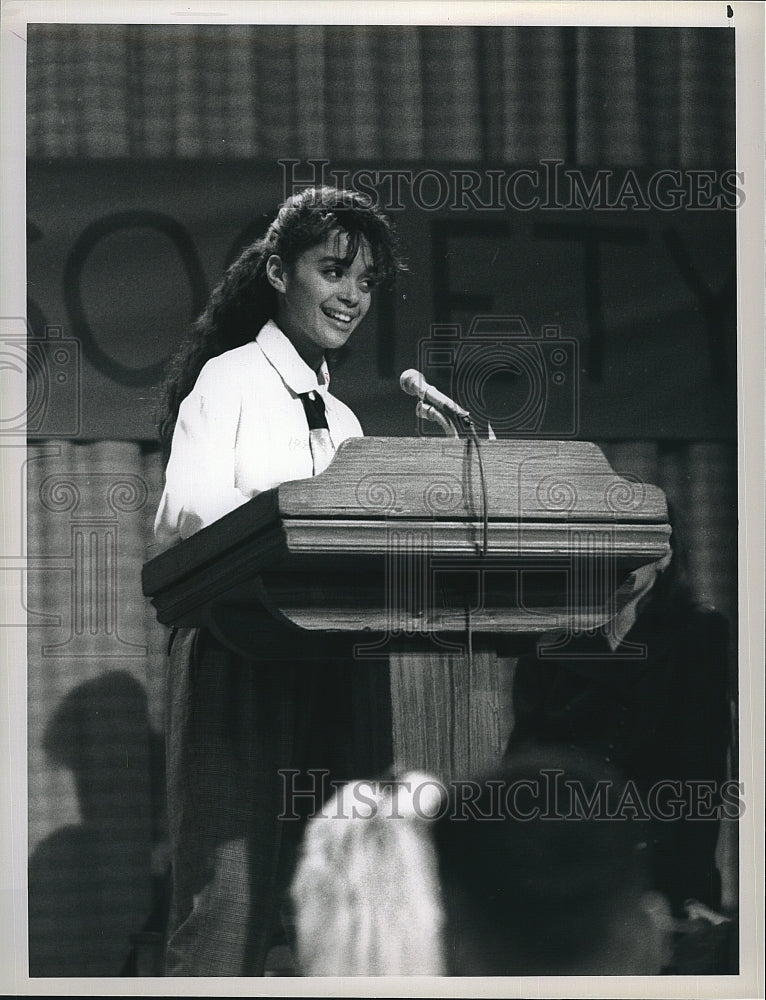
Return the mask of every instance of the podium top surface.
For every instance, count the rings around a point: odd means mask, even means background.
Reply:
[[[480,465],[475,446],[464,439],[366,437],[343,441],[328,469],[314,478],[283,483],[278,489],[278,509],[284,518],[300,517],[476,519],[484,516]],[[487,493],[487,513],[490,520],[515,521],[592,521],[661,523],[667,521],[667,508],[663,491],[632,476],[620,475],[612,469],[602,451],[589,441],[523,440],[482,441],[480,448]]]
[[[229,556],[242,560],[243,545],[258,553],[257,565],[265,567],[291,553],[362,553],[382,552],[390,542],[386,533],[392,524],[430,526],[441,532],[434,543],[451,552],[474,551],[477,526],[485,517],[481,471],[475,445],[464,439],[352,437],[342,443],[327,470],[313,478],[288,482],[257,496],[189,538],[147,561],[143,573],[144,594],[153,594],[189,574],[203,572],[211,564],[224,565]],[[491,538],[499,543],[500,550],[543,557],[569,546],[572,527],[607,526],[628,555],[650,560],[666,552],[669,532],[666,499],[660,488],[614,471],[597,445],[583,441],[505,440],[481,442],[480,448],[486,494],[486,515]]]

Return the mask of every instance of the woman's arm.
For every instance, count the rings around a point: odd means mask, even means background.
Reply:
[[[172,441],[171,452],[165,475],[165,487],[155,522],[155,537],[160,544],[170,544],[189,536],[251,499],[235,487],[235,450],[241,410],[241,390],[235,373],[222,356],[206,363],[190,395],[182,402]]]

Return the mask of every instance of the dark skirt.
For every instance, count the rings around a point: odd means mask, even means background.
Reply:
[[[249,661],[222,646],[206,629],[179,629],[172,640],[167,681],[166,738],[169,826],[172,855],[173,893],[168,932],[166,976],[261,976],[269,949],[280,927],[280,912],[305,818],[317,810],[333,790],[330,782],[374,775],[390,765],[390,749],[380,734],[386,730],[385,696],[389,685],[380,662]]]

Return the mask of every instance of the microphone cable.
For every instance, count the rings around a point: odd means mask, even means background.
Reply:
[[[467,441],[469,449],[472,442],[475,445],[479,468],[482,502],[482,541],[480,551],[482,557],[486,556],[488,551],[488,498],[482,452],[478,435],[473,421],[469,419],[465,422],[468,430],[468,436]]]

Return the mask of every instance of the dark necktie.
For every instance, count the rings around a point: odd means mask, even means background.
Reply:
[[[309,427],[309,441],[313,464],[313,474],[318,475],[327,467],[332,459],[335,450],[330,436],[326,418],[325,407],[321,394],[315,391],[300,394]]]

